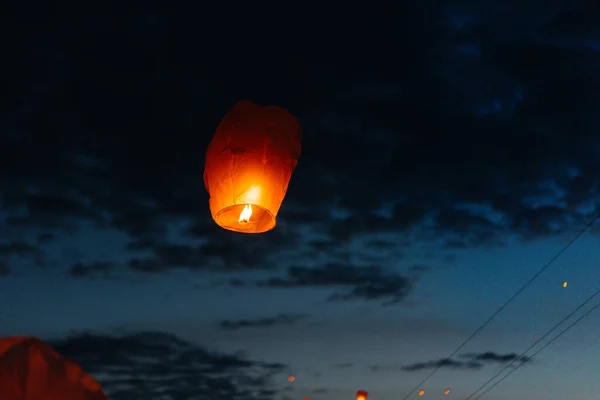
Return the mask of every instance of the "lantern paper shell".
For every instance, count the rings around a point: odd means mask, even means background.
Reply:
[[[207,149],[204,176],[205,186],[210,196],[209,205],[211,214],[215,222],[224,229],[245,233],[261,233],[273,229],[276,224],[276,218],[286,193],[291,176],[298,162],[301,152],[301,130],[298,120],[286,110],[275,106],[261,106],[245,100],[237,103],[225,116],[220,123]]]
[[[84,372],[78,364],[64,358],[53,350],[49,345],[35,338],[27,337],[8,337],[0,339],[0,400],[32,400],[36,399],[53,400],[108,400],[102,391],[100,384]]]

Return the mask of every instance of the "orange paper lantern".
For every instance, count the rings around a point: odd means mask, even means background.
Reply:
[[[224,229],[245,233],[261,233],[275,228],[277,215],[286,193],[288,185],[301,153],[301,129],[297,119],[284,109],[274,106],[261,106],[245,100],[237,103],[225,116],[220,123],[207,149],[204,176],[205,186],[210,196],[209,205],[212,216],[215,222]]]
[[[363,390],[358,390],[356,394],[356,400],[367,400],[368,394],[367,392]]]
[[[420,390],[418,394],[419,396],[423,396],[425,392],[424,390]]]
[[[66,359],[59,355],[47,344],[37,339],[28,337],[9,337],[0,339],[0,400],[107,400],[99,384],[82,370],[80,366],[74,362]]]
[[[450,393],[450,389],[446,389],[444,392],[445,395],[448,395]]]

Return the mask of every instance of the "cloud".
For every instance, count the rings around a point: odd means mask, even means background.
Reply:
[[[259,287],[280,288],[300,288],[304,287],[331,288],[340,290],[329,296],[329,301],[344,300],[380,301],[388,305],[402,301],[411,293],[413,286],[413,280],[409,277],[386,271],[379,266],[363,267],[357,267],[349,265],[330,263],[320,267],[313,268],[294,266],[289,268],[285,276],[256,281],[251,284]],[[248,285],[238,280],[231,282],[235,285]]]
[[[425,362],[421,362],[407,365],[401,367],[402,371],[412,372],[430,369],[438,368],[461,369],[472,370],[481,369],[484,365],[482,363],[471,361],[458,361],[450,359],[439,359]]]
[[[282,250],[291,248],[296,242],[295,236],[285,235],[280,231],[274,231],[261,235],[255,235],[248,237],[237,235],[216,228],[211,221],[203,221],[202,225],[197,220],[188,227],[186,232],[197,239],[201,239],[203,243],[198,245],[176,244],[172,243],[151,241],[147,242],[139,241],[130,244],[130,249],[138,251],[150,251],[152,255],[144,257],[134,257],[128,262],[131,268],[139,272],[151,272],[156,273],[165,272],[175,268],[184,268],[194,270],[226,271],[230,272],[252,270],[261,270],[273,268],[275,264],[272,254],[274,249]]]
[[[69,275],[74,278],[79,278],[92,276],[101,275],[105,277],[110,275],[111,271],[116,267],[116,263],[107,261],[98,261],[96,262],[88,263],[84,263],[80,262],[72,264],[67,273]]]
[[[338,363],[333,365],[334,368],[339,368],[343,369],[348,368],[352,368],[355,364],[352,362],[344,362],[342,363]]]
[[[348,7],[342,19],[334,7],[316,16],[303,11],[297,20],[311,25],[310,35],[290,20],[275,30],[289,48],[279,48],[281,56],[275,62],[261,32],[252,36],[242,20],[229,25],[245,39],[235,43],[214,41],[214,21],[196,22],[185,12],[166,15],[150,7],[122,19],[98,12],[66,20],[58,16],[37,31],[16,19],[5,25],[20,39],[14,44],[20,53],[4,66],[13,79],[5,91],[14,101],[1,114],[0,205],[4,224],[11,229],[59,237],[86,228],[114,229],[127,236],[129,268],[138,273],[160,273],[175,269],[232,273],[310,265],[319,271],[347,256],[353,260],[347,274],[369,275],[372,263],[400,269],[399,258],[417,243],[438,247],[434,253],[443,260],[448,251],[503,244],[512,239],[530,240],[565,234],[580,227],[598,211],[600,166],[597,105],[600,101],[600,81],[596,68],[600,55],[590,38],[596,33],[589,19],[593,10],[581,6],[561,9],[553,6],[543,16],[524,7],[520,12],[529,23],[515,23],[511,30],[499,29],[508,10],[498,1],[487,12],[461,1],[442,9],[425,2],[401,2],[376,15],[361,7]],[[298,116],[304,129],[304,150],[273,232],[253,238],[221,231],[211,220],[202,180],[204,151],[223,113],[241,98],[284,106]],[[375,298],[381,293],[404,293],[403,278],[391,276],[393,288],[381,288],[382,280],[373,285],[335,284],[349,289],[338,297]],[[212,38],[205,45],[201,62],[189,53],[189,37]],[[172,33],[177,46],[167,49],[159,38],[176,26],[191,26],[191,31]],[[131,40],[119,42],[106,33],[106,29],[127,34]],[[307,286],[290,277],[272,281],[296,287]],[[30,41],[41,35],[62,38],[40,45]],[[153,49],[151,64],[161,73],[148,72],[147,49]],[[333,32],[328,22],[332,18],[343,25]],[[68,39],[61,33],[70,29],[81,33]],[[355,28],[353,18],[360,18],[364,30]],[[238,69],[240,58],[255,60]],[[82,52],[80,41],[88,43]]]
[[[481,353],[467,353],[460,356],[461,360],[447,359],[441,359],[415,363],[402,366],[399,368],[404,371],[411,372],[439,368],[474,370],[483,368],[487,364],[491,364],[495,363],[504,364],[515,361],[522,363],[526,363],[531,362],[531,358],[527,357],[519,357],[516,353],[502,354],[491,352],[485,352]],[[379,368],[386,368],[384,367],[376,367]]]
[[[530,362],[532,358],[524,356],[520,356],[515,353],[501,354],[496,353],[492,352],[485,352],[483,353],[468,353],[461,355],[461,358],[470,359],[475,361],[479,361],[489,363],[506,363],[515,361],[522,363]]]
[[[224,320],[219,322],[219,326],[223,329],[230,330],[237,330],[247,328],[267,328],[275,326],[288,325],[293,325],[307,318],[308,316],[304,314],[280,314],[273,317],[266,317],[249,320]]]
[[[600,39],[600,32],[597,25],[594,20],[587,7],[580,5],[576,5],[570,7],[554,16],[544,26],[546,32],[553,37],[562,38],[567,38],[589,40]]]
[[[37,240],[38,244],[44,244],[53,241],[56,237],[54,234],[50,233],[42,233],[37,235]]]
[[[10,256],[15,255],[22,256],[26,256],[35,254],[37,250],[35,247],[30,245],[25,242],[21,241],[15,241],[8,243],[4,244],[0,244],[0,256]]]
[[[9,275],[11,274],[11,270],[10,266],[8,262],[4,260],[0,260],[0,277],[4,277]]]
[[[155,332],[142,332],[123,336],[114,336],[91,334],[79,334],[63,339],[52,341],[51,345],[60,353],[80,363],[83,368],[100,382],[110,398],[116,400],[131,400],[163,397],[193,399],[233,399],[252,398],[264,400],[275,399],[278,389],[273,385],[272,377],[286,368],[283,364],[255,361],[238,354],[231,355],[209,351],[170,334]]]

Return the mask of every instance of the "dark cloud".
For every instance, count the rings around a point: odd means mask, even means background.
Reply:
[[[441,368],[458,369],[473,370],[482,368],[483,364],[478,362],[472,361],[460,361],[449,359],[442,359],[438,360],[434,360],[425,362],[421,362],[403,366],[401,368],[403,371],[412,372],[430,369]]]
[[[430,270],[430,267],[424,265],[416,264],[418,265],[414,265],[409,268],[409,271],[415,273],[421,273],[426,272]]]
[[[484,352],[482,353],[468,353],[461,355],[461,358],[488,363],[506,363],[515,361],[516,362],[523,363],[530,362],[532,358],[524,356],[520,356],[515,353],[504,354],[500,354],[492,352]]]
[[[152,398],[197,399],[251,399],[269,400],[277,397],[277,388],[273,385],[272,376],[283,371],[287,367],[278,363],[270,363],[248,359],[241,355],[230,355],[209,351],[170,334],[151,332],[145,332],[123,336],[112,336],[88,334],[82,334],[51,342],[52,346],[60,353],[80,363],[83,368],[100,382],[108,396],[114,400],[144,400]]]
[[[21,256],[27,256],[35,254],[37,252],[37,248],[28,244],[28,243],[21,241],[14,241],[9,243],[0,244],[0,256],[10,256],[14,255]]]
[[[56,238],[55,234],[49,233],[42,233],[37,235],[37,240],[38,244],[44,244],[52,241]]]
[[[10,266],[8,262],[4,260],[0,260],[0,277],[4,277],[9,275],[11,274],[11,270]]]
[[[5,74],[13,78],[4,90],[7,101],[0,114],[0,204],[5,225],[47,235],[74,232],[82,226],[112,228],[128,235],[129,267],[138,272],[164,272],[174,268],[232,272],[313,264],[317,272],[344,257],[363,260],[347,270],[348,277],[369,276],[371,260],[398,257],[417,240],[445,245],[435,254],[443,259],[445,251],[503,244],[508,236],[528,240],[562,234],[578,228],[598,210],[600,166],[597,105],[600,101],[599,52],[590,38],[597,33],[590,18],[593,6],[551,7],[542,15],[529,6],[510,11],[516,2],[496,2],[485,10],[471,2],[454,1],[440,7],[428,0],[417,2],[391,2],[386,8],[370,11],[361,6],[325,7],[318,13],[296,9],[296,18],[260,24],[261,10],[246,10],[245,18],[228,20],[228,35],[215,39],[213,32],[222,30],[218,19],[200,19],[183,6],[157,9],[150,4],[115,16],[107,10],[61,9],[39,25],[30,26],[28,12],[2,19],[2,27],[17,39],[5,48]],[[242,98],[285,107],[298,116],[305,132],[303,156],[293,177],[274,232],[253,237],[224,232],[211,221],[203,181],[203,154],[214,130],[227,109]],[[359,284],[332,279],[320,285],[352,287],[338,298],[404,297],[404,278],[391,276],[387,287],[381,277]],[[312,286],[290,277],[272,280],[270,286]],[[510,30],[500,29],[507,15],[518,16]],[[272,32],[277,32],[277,57],[273,58]],[[211,14],[231,14],[225,8]],[[204,50],[190,53],[190,46]]]
[[[354,366],[355,364],[352,362],[346,362],[342,363],[338,363],[333,365],[334,368],[350,368]]]
[[[107,277],[116,266],[116,262],[104,261],[96,261],[98,262],[86,263],[82,263],[80,262],[72,264],[67,273],[69,275],[72,277],[77,278],[87,277],[101,275]]]
[[[60,228],[64,230],[72,231],[76,225],[76,221],[82,218],[97,221],[102,217],[82,199],[65,194],[47,193],[41,193],[25,190],[25,193],[17,194],[11,193],[5,197],[4,206],[9,209],[18,208],[23,208],[26,212],[26,216],[9,216],[5,221],[10,225],[18,227]]]
[[[152,256],[143,258],[139,257],[132,258],[129,262],[130,268],[143,272],[164,272],[174,268],[182,268],[202,270],[216,270],[233,272],[237,271],[270,269],[276,265],[276,255],[272,253],[274,249],[288,249],[297,243],[297,238],[293,235],[286,235],[277,230],[260,235],[245,236],[235,235],[218,228],[210,221],[204,221],[201,232],[198,221],[189,227],[188,233],[204,243],[195,246],[162,242],[150,242],[138,241],[130,244],[130,250],[144,250],[152,252]]]
[[[365,267],[357,267],[349,265],[329,263],[321,267],[313,268],[294,266],[289,268],[285,277],[275,277],[265,280],[261,280],[251,283],[257,286],[275,288],[291,288],[314,287],[340,289],[328,298],[330,300],[354,300],[379,301],[385,304],[397,303],[403,300],[411,293],[414,281],[409,277],[387,271],[377,266]],[[231,284],[238,286],[245,284],[234,279]]]
[[[273,317],[266,317],[249,320],[224,320],[219,322],[219,326],[223,329],[230,330],[237,330],[247,328],[269,328],[275,326],[293,325],[309,317],[308,315],[302,314],[280,314]]]
[[[574,5],[558,13],[549,20],[545,25],[545,31],[554,37],[559,38],[565,38],[589,40],[600,40],[600,28],[593,16],[588,7],[574,4]]]
[[[527,357],[519,357],[516,353],[500,354],[492,352],[484,352],[482,353],[467,353],[460,356],[461,360],[446,359],[442,359],[416,363],[402,366],[399,368],[404,371],[411,372],[438,368],[461,369],[470,370],[481,369],[487,364],[497,363],[504,364],[515,361],[522,363],[531,362],[531,358]]]

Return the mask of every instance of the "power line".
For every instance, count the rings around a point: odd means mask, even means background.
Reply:
[[[531,355],[532,359],[534,357],[572,328],[578,323],[594,311],[600,307],[600,302],[591,308],[585,313],[571,324],[555,336],[548,342],[543,346]],[[521,363],[507,374],[487,389],[481,394],[475,400],[479,399],[507,378],[526,363]]]
[[[448,356],[447,355],[446,360],[450,359],[458,353],[468,343],[489,324],[511,303],[526,289],[568,249],[600,218],[600,213],[599,213],[580,231],[564,246],[538,271],[502,305],[482,324]],[[433,370],[406,395],[402,400],[406,400],[429,380],[444,364],[443,362],[439,362]]]
[[[478,392],[479,392],[483,389],[514,364],[515,362],[520,361],[523,363],[527,352],[528,352],[540,343],[545,339],[553,332],[591,301],[600,294],[600,289],[595,292],[571,312],[556,324],[552,328],[520,354],[520,355],[516,357],[507,365],[483,384],[475,390],[472,394],[468,396],[465,400],[469,400],[476,396]]]

